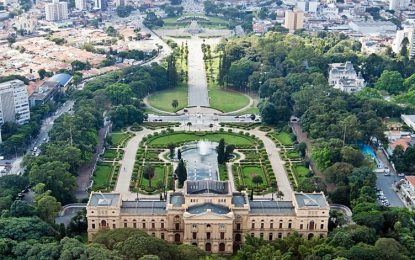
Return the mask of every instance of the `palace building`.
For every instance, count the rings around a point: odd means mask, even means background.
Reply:
[[[201,180],[203,181],[186,181],[182,191],[168,192],[165,201],[144,199],[125,201],[118,192],[104,193],[92,192],[87,206],[88,232],[88,237],[91,241],[100,229],[135,228],[145,231],[149,234],[172,243],[192,244],[208,252],[220,254],[230,254],[244,242],[244,236],[247,234],[267,240],[275,240],[286,236],[295,231],[305,238],[322,237],[327,235],[330,208],[323,193],[293,193],[293,201],[285,201],[268,199],[256,200],[250,200],[245,192],[231,192],[230,185],[228,181]]]

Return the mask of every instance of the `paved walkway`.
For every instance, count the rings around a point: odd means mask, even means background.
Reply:
[[[189,48],[188,60],[188,106],[209,106],[209,100],[206,75],[202,49],[201,48],[202,40],[193,39],[188,41],[188,50]]]
[[[124,149],[125,153],[123,158],[120,162],[121,164],[121,168],[116,187],[114,191],[116,192],[120,192],[124,200],[135,200],[137,196],[141,199],[146,198],[158,199],[160,194],[148,195],[138,194],[130,191],[130,183],[134,166],[138,146],[143,137],[151,133],[157,132],[161,132],[161,129],[156,131],[145,129],[138,133],[128,141],[127,145]],[[256,129],[248,131],[256,136],[264,142],[264,147],[268,153],[272,168],[277,180],[278,189],[284,193],[283,200],[292,200],[292,193],[293,191],[286,172],[284,168],[284,162],[279,155],[279,148],[277,148],[273,141],[266,136],[266,133]],[[189,131],[197,131],[199,130],[208,131],[211,129],[207,126],[191,126]],[[233,175],[231,167],[227,166],[228,168],[229,179],[231,183],[232,190],[235,190],[235,186],[233,180]],[[189,130],[189,127],[181,127],[172,128],[176,131],[183,131],[184,129]],[[255,197],[271,198],[271,193],[260,196]],[[240,132],[240,129],[232,129],[236,132]],[[231,128],[223,128],[226,131]]]

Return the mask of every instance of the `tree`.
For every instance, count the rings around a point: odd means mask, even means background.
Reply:
[[[300,154],[301,157],[304,158],[306,154],[306,151],[307,147],[306,143],[303,142],[299,143],[296,147],[296,148]]]
[[[380,238],[376,241],[375,246],[375,248],[379,251],[382,256],[383,259],[393,259],[404,260],[408,260],[410,259],[408,256],[408,252],[405,247],[400,244],[399,242],[392,238]]]
[[[176,145],[174,143],[170,143],[169,142],[168,147],[170,154],[170,158],[173,158],[174,157]]]
[[[144,168],[143,173],[144,178],[146,178],[149,182],[149,188],[151,188],[151,181],[155,174],[155,170],[153,166],[150,164],[146,164]]]
[[[231,144],[227,145],[226,146],[224,156],[226,161],[228,161],[230,159],[231,155],[235,149],[235,145]]]
[[[258,185],[263,183],[263,178],[259,175],[254,175],[252,178],[252,183],[256,185],[258,188]]]
[[[116,84],[112,84],[106,88],[106,92],[111,101],[112,101],[113,105],[126,105],[131,103],[132,98],[134,95],[131,89],[131,88],[128,84],[118,83],[114,83]]]
[[[375,89],[376,88],[380,90],[384,90],[391,94],[397,94],[402,91],[404,90],[404,88],[403,83],[404,83],[403,79],[401,75],[398,71],[394,71],[385,70],[382,74],[378,80],[375,85]]]
[[[248,81],[249,77],[254,71],[254,63],[246,58],[243,58],[237,61],[233,62],[232,62],[228,72],[228,83],[236,87],[242,88],[247,86]]]
[[[116,8],[117,15],[120,17],[124,18],[129,16],[134,9],[132,6],[128,5],[121,5]]]
[[[72,192],[76,186],[76,178],[69,173],[69,164],[57,161],[53,161],[38,165],[34,165],[30,170],[29,174],[29,178],[30,182],[35,183],[45,183],[45,190],[51,190],[51,194],[59,200],[65,203],[72,201]]]
[[[182,156],[181,149],[178,149],[177,154],[178,160],[181,160],[182,158]]]
[[[187,170],[184,162],[183,159],[180,159],[180,160],[177,167],[175,171],[175,173],[178,179],[179,185],[183,185],[184,182],[187,178]]]
[[[38,69],[38,74],[40,79],[43,80],[45,77],[47,73],[45,69],[40,69],[39,71]]]
[[[177,99],[173,99],[171,104],[174,110],[176,110],[177,106],[178,108],[179,103]]]
[[[191,122],[187,122],[187,126],[189,127],[189,132],[190,130],[190,126],[191,128],[192,124]]]
[[[52,236],[56,235],[56,231],[48,224],[37,217],[23,217],[17,218],[11,217],[9,218],[0,218],[0,239],[4,238],[13,240],[20,241],[31,239],[37,240],[43,237],[48,236]]]
[[[49,223],[54,223],[54,220],[58,212],[60,211],[61,207],[61,203],[56,200],[56,198],[48,195],[44,195],[40,199],[36,201],[36,210],[40,218],[45,221]]]
[[[225,142],[223,138],[222,139],[221,138],[217,147],[216,146],[217,156],[217,160],[219,165],[223,165],[226,160],[225,155]]]
[[[12,33],[13,34],[10,34],[7,36],[7,40],[9,45],[10,48],[14,42],[15,43],[17,38],[16,34]]]
[[[342,162],[343,161],[349,163],[356,167],[358,167],[362,165],[364,161],[364,157],[362,153],[360,151],[349,146],[346,146],[341,149]]]
[[[27,202],[25,201],[19,200],[15,200],[11,206],[10,209],[10,215],[13,217],[30,217],[34,215],[35,213],[35,208]]]

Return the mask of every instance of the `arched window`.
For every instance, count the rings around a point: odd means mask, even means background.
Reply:
[[[237,242],[241,242],[241,234],[236,234],[235,237],[235,241]]]
[[[107,224],[105,220],[102,220],[101,223],[101,227],[107,227]]]
[[[205,251],[210,252],[211,252],[211,243],[206,243],[205,246]]]
[[[207,228],[211,228],[211,224],[207,224],[206,226]]]
[[[314,236],[313,232],[312,234],[311,232],[308,236],[308,240],[312,239]]]
[[[174,217],[174,221],[177,221],[175,222],[180,221],[180,217],[181,216],[177,215]]]
[[[193,246],[197,246],[197,243],[192,243]]]
[[[225,244],[224,243],[220,243],[219,246],[219,250],[220,252],[224,252],[225,250]]]
[[[314,230],[315,226],[315,225],[314,221],[310,221],[309,226],[309,230]]]
[[[176,243],[180,243],[181,242],[180,235],[181,234],[177,233],[175,235],[175,241]]]

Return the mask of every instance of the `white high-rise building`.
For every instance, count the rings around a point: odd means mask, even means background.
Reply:
[[[409,0],[390,0],[389,3],[389,10],[400,11],[400,10],[404,10],[408,8],[411,1]]]
[[[320,5],[320,1],[314,0],[300,0],[299,2],[298,0],[296,7],[306,13],[316,13],[318,8]]]
[[[95,0],[94,3],[94,9],[98,9],[104,11],[108,10],[107,9],[107,5],[108,6],[107,0]]]
[[[20,80],[12,80],[0,84],[0,124],[7,122],[15,122],[21,124],[28,122],[30,118],[30,113],[29,106],[27,89],[25,84]]]
[[[395,53],[399,53],[401,51],[402,47],[402,43],[405,38],[407,38],[408,42],[407,49],[408,49],[409,57],[412,58],[415,56],[415,27],[412,25],[406,25],[408,26],[404,26],[403,30],[399,30],[396,32],[396,36],[393,42],[392,49]]]
[[[76,9],[81,10],[87,10],[87,1],[85,0],[75,0],[75,5]]]
[[[126,5],[126,1],[124,0],[116,0],[115,2],[117,7],[120,6],[125,6]]]
[[[59,21],[68,19],[68,7],[67,2],[59,2],[59,0],[53,0],[53,2],[45,5],[46,20],[49,21]]]

